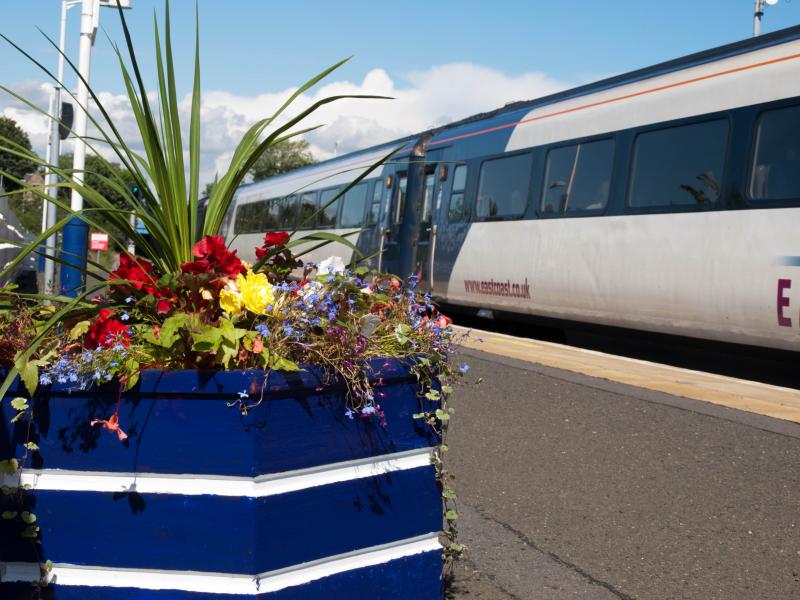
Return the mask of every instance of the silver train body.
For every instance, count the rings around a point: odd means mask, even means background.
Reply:
[[[519,103],[430,131],[240,188],[224,232],[242,257],[251,261],[265,231],[301,228],[296,235],[320,229],[350,236],[375,267],[401,275],[416,274],[439,301],[462,307],[589,323],[795,351],[800,350],[800,27],[722,47],[530,102]],[[314,206],[323,206],[338,191],[396,148],[404,148],[328,208],[327,219],[308,219]],[[352,249],[335,243],[303,257],[316,262],[332,254],[351,260]]]

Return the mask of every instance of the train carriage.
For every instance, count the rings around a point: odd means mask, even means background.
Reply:
[[[338,233],[352,233],[363,254],[377,253],[372,266],[399,274],[416,273],[438,300],[474,311],[491,310],[800,351],[800,42],[799,26],[528,102],[517,103],[403,140],[331,160],[239,190],[228,235],[245,259],[267,229],[285,229],[302,220],[301,187],[320,202],[393,147],[408,148],[368,176],[356,195],[344,196],[323,221],[303,227],[327,227]],[[350,259],[349,249],[325,247],[312,261],[334,253]],[[285,220],[279,207],[288,206]]]

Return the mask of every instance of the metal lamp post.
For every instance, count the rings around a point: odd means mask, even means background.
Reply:
[[[61,138],[59,130],[59,124],[61,113],[61,102],[62,82],[64,74],[64,61],[67,12],[72,7],[80,4],[82,0],[62,0],[61,11],[59,53],[57,76],[50,103],[50,115],[59,117],[52,120],[50,124],[50,138],[47,150],[46,163],[58,165],[60,154],[60,146]],[[47,295],[54,293],[55,261],[46,257],[55,255],[56,249],[56,239],[54,235],[47,238],[45,249],[46,255],[44,269],[44,291]],[[43,232],[55,225],[56,219],[56,206],[46,201],[43,204]],[[46,193],[57,194],[56,186],[58,178],[55,172],[49,170],[46,177]]]
[[[76,183],[82,184],[84,179],[86,148],[85,138],[87,130],[88,92],[87,84],[89,80],[91,59],[91,51],[99,21],[99,8],[104,7],[115,7],[130,8],[130,0],[81,0],[81,22],[79,64],[78,70],[80,75],[76,95],[79,106],[75,119],[74,131],[76,136],[74,149],[73,178]],[[88,225],[77,217],[73,217],[63,229],[62,246],[61,292],[75,297],[84,285],[84,271],[86,266],[88,246]],[[77,190],[73,189],[71,195],[70,209],[75,213],[80,213],[83,208],[83,198]]]
[[[753,27],[753,37],[758,37],[761,33],[761,20],[763,16],[766,5],[772,6],[778,3],[778,0],[755,0],[754,22]]]

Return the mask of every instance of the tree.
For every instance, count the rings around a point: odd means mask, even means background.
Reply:
[[[9,196],[8,205],[25,228],[33,232],[38,232],[41,227],[41,200],[33,195],[21,193],[22,187],[7,176],[9,175],[20,180],[37,170],[37,164],[33,161],[6,151],[0,151],[0,181],[5,192],[19,192]],[[12,118],[0,116],[0,145],[11,148],[16,144],[29,151],[33,148],[28,135]]]
[[[123,182],[117,184],[128,190],[134,179],[127,169],[123,168],[117,163],[112,163],[101,157],[93,154],[86,154],[85,169],[86,173],[85,180],[87,186],[98,192],[109,201],[119,207],[125,207],[125,197],[103,178],[117,182],[120,178]],[[73,168],[73,153],[67,153],[60,156],[59,161],[59,167],[64,170],[69,171]],[[59,191],[59,199],[69,204],[72,189],[62,187]]]
[[[128,191],[134,180],[132,174],[117,163],[113,163],[95,154],[87,154],[85,164],[85,182],[88,187],[98,192],[105,198],[119,208],[127,208],[125,197],[105,179],[111,180]],[[96,221],[111,235],[122,241],[124,237],[120,231],[109,224],[102,216],[95,213],[90,217]],[[59,168],[69,172],[73,167],[73,153],[68,153],[59,156]],[[72,191],[70,187],[61,187],[58,192],[58,197],[61,202],[69,205]],[[59,219],[66,214],[63,210],[59,209]]]
[[[216,173],[213,181],[206,184],[202,196],[209,198],[214,188],[218,182],[218,177]]]
[[[12,147],[16,144],[30,151],[32,147],[28,134],[20,127],[14,119],[8,117],[0,116],[0,145],[7,147]],[[27,175],[37,170],[36,164],[31,160],[0,150],[0,170],[11,175],[16,178],[21,180]],[[3,187],[9,192],[17,190],[22,187],[6,177],[3,177]]]
[[[250,170],[253,180],[257,181],[294,170],[318,162],[310,151],[308,142],[304,140],[287,140],[270,147],[258,159]]]

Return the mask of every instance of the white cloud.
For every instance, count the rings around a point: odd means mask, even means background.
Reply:
[[[284,116],[288,118],[326,96],[344,94],[364,94],[392,96],[394,100],[362,99],[341,100],[323,107],[303,123],[303,127],[321,124],[326,126],[306,135],[315,155],[321,159],[384,142],[501,106],[509,102],[534,98],[565,88],[566,84],[541,73],[527,73],[511,76],[488,67],[467,63],[452,63],[406,74],[407,85],[398,85],[385,70],[375,69],[367,73],[361,82],[333,81],[300,96]],[[296,89],[287,89],[275,92],[266,91],[256,96],[240,96],[222,91],[205,91],[202,98],[201,183],[212,181],[215,172],[222,172],[243,133],[256,121],[273,113]],[[35,149],[43,155],[47,138],[47,120],[8,95],[0,97],[1,114],[15,118],[29,134]],[[102,92],[99,97],[123,136],[141,151],[141,144],[127,97]],[[23,82],[13,88],[43,108],[47,108],[49,85],[37,82]],[[187,94],[179,104],[183,119],[187,122],[191,99]]]

